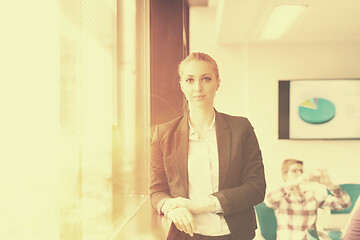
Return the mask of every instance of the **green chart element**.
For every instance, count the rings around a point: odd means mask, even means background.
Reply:
[[[335,106],[331,101],[321,98],[310,98],[312,99],[305,100],[299,107],[299,117],[304,121],[311,124],[320,124],[325,123],[331,120],[335,115]]]

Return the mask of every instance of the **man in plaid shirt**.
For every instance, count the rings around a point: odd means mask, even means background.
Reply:
[[[292,159],[286,159],[282,164],[282,174],[285,184],[284,186],[279,189],[269,193],[266,198],[265,202],[267,206],[274,209],[277,220],[277,239],[286,240],[298,240],[307,239],[306,232],[307,229],[316,229],[317,212],[318,208],[339,210],[347,208],[351,205],[351,201],[349,195],[338,186],[332,184],[328,172],[324,169],[319,170],[321,174],[320,176],[315,176],[309,173],[303,173],[303,161]],[[326,186],[333,195],[316,194],[313,190],[306,189],[302,186],[309,182],[317,182]]]

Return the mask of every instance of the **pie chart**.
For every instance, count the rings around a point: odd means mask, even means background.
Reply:
[[[335,115],[335,105],[330,101],[326,99],[322,98],[317,98],[313,97],[315,98],[308,99],[302,102],[298,109],[299,115],[300,118],[304,121],[311,124],[320,124],[325,123],[331,120]]]

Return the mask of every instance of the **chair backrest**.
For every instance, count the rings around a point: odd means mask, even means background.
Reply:
[[[307,229],[307,239],[310,240],[319,240],[319,237],[316,229]]]
[[[275,214],[273,209],[266,206],[264,202],[261,203],[255,206],[255,208],[258,220],[260,226],[261,234],[266,240],[276,240],[277,234],[277,222]]]
[[[352,205],[349,207],[345,209],[341,210],[331,210],[331,214],[346,214],[351,212],[353,208],[356,201],[360,194],[360,184],[340,184],[340,187],[346,192],[347,192],[351,199]]]
[[[340,240],[342,239],[341,235],[342,237],[342,232],[340,231],[330,231],[326,234],[333,240]]]

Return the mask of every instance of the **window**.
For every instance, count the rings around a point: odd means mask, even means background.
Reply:
[[[124,222],[147,196],[147,163],[149,136],[147,48],[146,7],[148,1],[84,0],[42,0],[24,1],[1,3],[0,10],[2,35],[0,63],[2,67],[0,74],[1,83],[0,92],[2,114],[0,143],[2,147],[0,158],[3,163],[0,180],[3,198],[0,208],[0,239],[65,239],[73,240],[108,239],[116,228]]]

